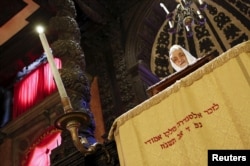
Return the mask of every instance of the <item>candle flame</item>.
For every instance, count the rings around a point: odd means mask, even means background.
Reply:
[[[44,28],[41,26],[37,26],[37,28],[36,29],[39,34],[44,32]]]

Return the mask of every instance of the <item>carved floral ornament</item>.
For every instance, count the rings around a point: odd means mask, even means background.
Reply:
[[[231,1],[226,1],[214,0],[210,1],[205,1],[207,4],[207,8],[204,12],[204,16],[206,19],[206,23],[203,25],[192,25],[193,37],[187,37],[186,32],[182,30],[178,33],[172,34],[168,32],[169,26],[167,18],[163,23],[158,32],[155,38],[151,53],[151,63],[150,61],[151,71],[160,78],[164,78],[174,72],[169,62],[169,54],[168,56],[169,48],[174,44],[178,44],[182,46],[191,52],[191,54],[197,57],[201,57],[209,54],[213,54],[217,56],[236,45],[245,41],[249,40],[250,36],[250,23],[249,14],[250,6],[249,2],[246,2],[241,0]],[[194,2],[192,6],[195,10],[199,8]]]

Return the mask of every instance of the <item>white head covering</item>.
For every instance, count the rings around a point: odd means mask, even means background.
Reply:
[[[174,45],[170,48],[169,53],[170,62],[172,66],[177,72],[183,69],[184,68],[182,68],[178,66],[171,60],[172,56],[172,53],[176,50],[182,49],[182,50],[186,56],[187,60],[189,65],[194,63],[198,60],[193,56],[185,49],[179,45]]]

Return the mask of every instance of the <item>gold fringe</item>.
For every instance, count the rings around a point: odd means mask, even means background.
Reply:
[[[198,69],[197,70],[178,81],[174,84],[164,90],[160,92],[156,95],[147,100],[128,111],[119,117],[114,121],[112,126],[109,132],[108,138],[109,140],[113,140],[115,135],[117,135],[119,131],[118,132],[119,127],[125,123],[128,120],[138,115],[153,105],[157,104],[167,97],[173,93],[176,93],[181,87],[185,87],[189,86],[196,81],[200,79],[206,74],[210,73],[211,72],[215,69],[221,66],[231,59],[236,57],[245,52],[250,52],[250,40],[245,42],[244,42],[235,46],[214,59]]]

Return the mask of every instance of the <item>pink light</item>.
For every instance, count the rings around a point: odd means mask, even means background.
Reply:
[[[61,139],[60,132],[58,132],[50,134],[43,139],[34,149],[30,154],[26,164],[24,165],[27,166],[50,166],[50,157],[51,151],[57,147],[57,146],[61,144]]]
[[[54,81],[53,76],[48,63],[44,64],[43,64],[23,78],[24,79],[15,84],[14,92],[13,113],[13,119],[14,119],[26,111],[52,93],[56,91],[56,86]],[[61,68],[62,66],[61,60],[57,58],[55,58],[55,62],[58,68]]]

